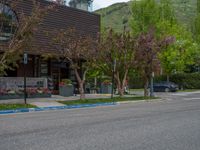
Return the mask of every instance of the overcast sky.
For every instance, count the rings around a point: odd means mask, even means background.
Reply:
[[[94,8],[93,9],[95,10],[106,7],[115,3],[122,2],[127,2],[130,0],[94,0],[93,5]]]
[[[123,2],[127,2],[131,0],[94,0],[93,3],[93,10],[95,10],[106,7],[115,3]],[[71,0],[66,0],[67,4],[69,4],[67,3]]]

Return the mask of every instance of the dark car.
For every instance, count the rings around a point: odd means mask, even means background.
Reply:
[[[170,82],[161,82],[157,83],[154,83],[153,89],[154,87],[154,92],[176,92],[178,89],[178,85],[174,84],[176,83]]]

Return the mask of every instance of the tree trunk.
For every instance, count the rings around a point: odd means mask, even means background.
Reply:
[[[124,95],[124,93],[121,87],[122,84],[120,80],[119,73],[120,72],[116,72],[116,73],[115,77],[117,82],[116,81],[118,92],[119,95],[122,96]]]
[[[85,99],[84,85],[84,82],[80,82],[79,85],[79,87],[80,99]]]
[[[85,99],[85,95],[84,86],[85,80],[82,80],[80,76],[80,74],[79,74],[77,69],[74,69],[75,73],[78,83],[78,87],[80,95],[80,99]]]
[[[119,72],[118,71],[116,75],[117,85],[118,91],[120,96],[124,96],[125,88],[126,79],[127,79],[128,70],[126,70],[124,74],[123,80],[121,81],[119,76]]]
[[[145,81],[144,88],[144,96],[147,97],[149,96],[148,85],[149,87],[149,80],[147,79],[143,80]]]

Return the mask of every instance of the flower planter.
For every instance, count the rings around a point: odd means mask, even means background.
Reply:
[[[73,85],[61,85],[63,86],[59,86],[59,95],[62,96],[66,97],[73,96],[74,92],[74,88]]]
[[[111,94],[112,92],[112,85],[111,84],[107,85],[102,84],[101,87],[101,93],[104,94]]]

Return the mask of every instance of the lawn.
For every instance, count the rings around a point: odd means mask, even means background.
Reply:
[[[28,104],[27,105],[23,104],[0,104],[0,110],[10,110],[24,108],[36,108],[36,106]]]
[[[200,91],[200,89],[186,89],[182,90],[178,90],[178,92],[193,92]]]
[[[73,105],[88,104],[104,103],[120,102],[127,101],[139,101],[143,100],[156,99],[155,97],[145,97],[139,96],[141,97],[116,97],[113,99],[109,98],[93,99],[76,100],[68,101],[60,101],[58,102],[66,105]]]

